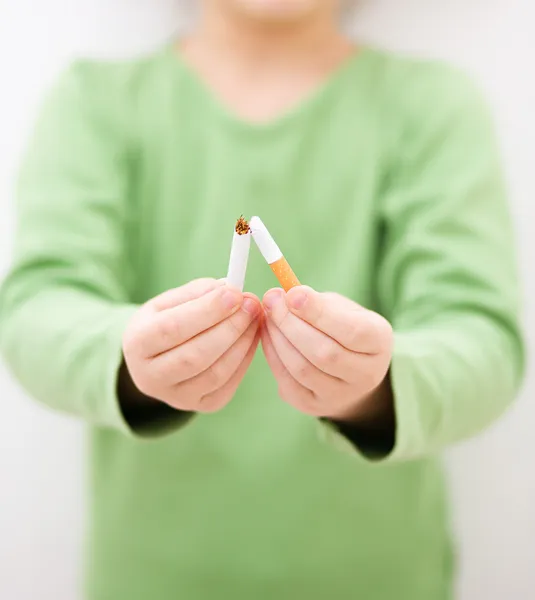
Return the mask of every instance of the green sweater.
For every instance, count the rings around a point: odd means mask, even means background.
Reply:
[[[519,295],[510,222],[496,142],[485,105],[466,77],[444,65],[395,57],[367,48],[337,71],[321,89],[286,115],[264,125],[243,122],[222,105],[168,46],[149,57],[115,64],[79,61],[68,70],[49,95],[22,166],[18,189],[18,227],[13,267],[1,290],[1,347],[8,364],[29,393],[43,403],[82,418],[91,426],[90,523],[87,545],[87,598],[94,600],[264,600],[346,600],[444,600],[452,596],[453,559],[443,478],[437,454],[446,445],[478,432],[501,414],[513,399],[523,369],[523,350],[518,321]],[[388,317],[396,333],[391,373],[397,424],[394,449],[383,455],[283,403],[260,349],[234,400],[221,413],[155,423],[149,430],[133,431],[120,411],[116,390],[123,329],[136,307],[156,294],[203,276],[225,276],[234,221],[241,214],[263,217],[301,281],[321,291],[334,290]],[[270,270],[253,248],[245,289],[260,294],[277,283]]]

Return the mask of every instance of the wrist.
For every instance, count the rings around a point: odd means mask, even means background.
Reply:
[[[328,421],[362,453],[367,456],[375,459],[387,456],[394,449],[396,438],[396,422],[393,393],[388,373],[381,384],[357,403],[357,407],[338,417],[323,419]]]
[[[192,413],[175,409],[159,399],[146,395],[137,388],[131,376],[124,359],[119,370],[117,382],[117,394],[119,405],[125,419],[133,430],[142,433],[175,428],[177,424],[188,420],[194,415]]]
[[[389,373],[387,373],[385,377],[377,387],[363,397],[356,401],[354,405],[350,407],[336,416],[328,417],[332,421],[344,426],[362,429],[377,430],[393,429],[395,426],[395,416],[393,396]]]

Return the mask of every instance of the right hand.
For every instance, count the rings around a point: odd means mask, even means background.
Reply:
[[[258,298],[229,287],[224,282],[211,279],[200,279],[166,292],[143,305],[128,325],[123,338],[123,355],[132,381],[143,394],[161,401],[179,410],[206,413],[217,411],[231,400],[254,356],[259,340],[259,328],[263,312]]]

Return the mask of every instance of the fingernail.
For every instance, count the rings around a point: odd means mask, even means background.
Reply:
[[[299,310],[303,308],[308,298],[308,293],[302,288],[294,288],[287,294],[287,303],[289,307],[294,309]]]
[[[236,307],[240,304],[242,297],[240,293],[230,290],[225,290],[222,295],[221,299],[222,303],[226,309],[230,310]]]
[[[282,301],[282,290],[274,290],[268,293],[264,298],[264,306],[267,312],[269,313],[273,310],[276,305]]]
[[[247,313],[253,318],[258,315],[259,311],[259,307],[258,303],[254,300],[250,298],[245,298],[245,299],[242,306],[243,310]]]

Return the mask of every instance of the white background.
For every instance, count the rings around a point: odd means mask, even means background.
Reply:
[[[527,331],[532,348],[535,342],[535,273],[528,258],[534,254],[535,152],[535,34],[535,9],[529,0],[363,0],[353,28],[364,38],[389,48],[444,57],[465,66],[479,79],[495,109],[510,178],[513,207],[518,226],[527,298]],[[79,424],[36,407],[23,396],[0,365],[0,599],[5,600],[76,600],[84,503],[82,461],[83,432]],[[178,0],[0,0],[0,238],[0,273],[8,264],[12,227],[10,202],[13,174],[24,139],[45,86],[74,53],[127,54],[148,49],[165,39],[179,24]],[[532,365],[522,398],[506,419],[483,437],[450,452],[448,459],[462,562],[459,585],[462,600],[527,600],[535,598],[535,405],[532,401],[535,389]]]

